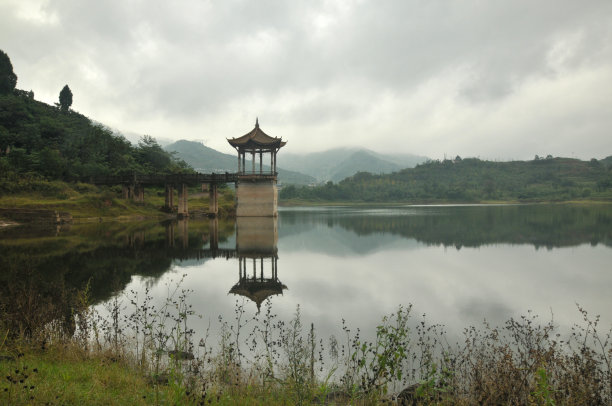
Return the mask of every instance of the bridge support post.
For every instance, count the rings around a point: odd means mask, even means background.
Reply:
[[[179,218],[186,217],[189,215],[188,210],[188,189],[186,184],[181,184],[178,188],[178,214]]]
[[[122,184],[122,198],[125,200],[129,200],[130,198],[130,190],[128,185],[124,184]]]
[[[174,197],[174,190],[173,185],[169,184],[165,184],[165,199],[164,210],[168,212],[172,212],[173,211],[174,203],[173,199]]]
[[[216,217],[218,213],[218,195],[217,184],[211,183],[209,186],[209,215],[213,215]]]
[[[144,203],[144,186],[142,185],[135,185],[131,187],[133,191],[132,197],[133,195],[133,200],[137,203]]]

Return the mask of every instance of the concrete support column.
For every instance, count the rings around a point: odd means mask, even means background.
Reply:
[[[174,190],[173,185],[169,184],[165,184],[165,199],[164,210],[171,212],[173,211],[174,203],[173,204]]]
[[[184,217],[188,217],[189,213],[188,212],[188,189],[186,184],[181,184],[178,188],[178,214],[179,218]]]
[[[126,200],[129,200],[130,198],[130,190],[128,185],[124,184],[122,184],[122,198]]]
[[[144,188],[143,186],[138,184],[139,185],[136,185],[132,186],[132,191],[133,189],[132,196],[133,200],[137,203],[144,203]]]
[[[216,216],[218,213],[218,193],[217,184],[210,184],[209,187],[209,214]]]

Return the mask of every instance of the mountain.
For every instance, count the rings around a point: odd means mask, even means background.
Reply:
[[[368,172],[376,174],[394,172],[406,168],[410,168],[427,160],[427,158],[410,154],[383,154],[362,148],[337,148],[321,152],[306,154],[278,154],[278,163],[285,168],[314,176],[320,182],[332,181],[337,182],[358,172]]]
[[[235,172],[237,169],[237,156],[222,153],[206,146],[199,142],[183,140],[178,141],[164,147],[167,152],[174,152],[176,157],[183,160],[199,172],[204,172],[208,173],[213,172],[219,173],[228,172]],[[289,184],[306,185],[317,182],[314,177],[294,171],[278,168],[278,175],[279,183]],[[249,168],[251,160],[246,159],[246,167]],[[270,170],[270,165],[263,165],[264,170]],[[258,161],[255,166],[258,167]]]

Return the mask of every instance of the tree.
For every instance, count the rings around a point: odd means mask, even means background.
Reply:
[[[61,91],[59,95],[59,101],[60,109],[64,111],[67,111],[72,104],[73,96],[71,91],[67,84],[65,85],[63,89]]]
[[[11,93],[15,88],[17,81],[17,75],[13,71],[13,67],[10,60],[8,56],[4,51],[0,50],[0,94],[4,94]]]

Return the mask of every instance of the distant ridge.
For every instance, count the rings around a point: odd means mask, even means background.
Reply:
[[[308,174],[314,177],[320,182],[332,181],[337,182],[358,172],[369,172],[375,174],[391,173],[406,168],[411,168],[420,163],[427,161],[427,157],[408,154],[382,154],[363,148],[337,148],[321,152],[305,154],[293,154],[289,153],[279,154],[278,159],[279,164],[288,169]]]
[[[225,172],[235,172],[237,169],[237,156],[223,153],[208,147],[199,142],[183,140],[179,140],[164,147],[167,152],[174,152],[176,157],[183,160],[199,172],[214,172],[218,173]],[[316,178],[294,171],[278,168],[279,183],[287,184],[306,185],[316,183]],[[270,170],[269,165],[264,165],[264,170]],[[247,167],[248,169],[251,161],[247,159]],[[258,167],[258,161],[255,166]]]

